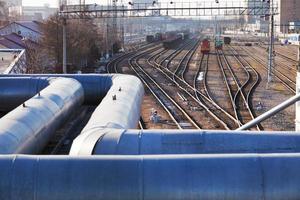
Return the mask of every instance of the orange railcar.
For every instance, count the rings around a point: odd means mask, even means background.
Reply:
[[[208,39],[204,39],[201,43],[201,52],[202,54],[206,54],[210,53],[210,41]]]

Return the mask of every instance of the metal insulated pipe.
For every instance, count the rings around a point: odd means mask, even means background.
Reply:
[[[113,78],[113,84],[99,105],[94,112],[89,121],[85,127],[82,131],[83,133],[99,128],[108,128],[123,129],[136,128],[138,124],[140,117],[140,110],[143,98],[144,93],[143,86],[140,80],[133,76],[117,76]]]
[[[133,76],[117,76],[113,78],[113,84],[106,96],[99,105],[94,112],[89,121],[80,134],[73,142],[70,153],[72,155],[88,155],[92,154],[95,145],[98,139],[104,136],[113,132],[116,133],[122,132],[123,129],[133,129],[137,127],[140,117],[141,105],[143,100],[144,92],[143,86],[140,80]],[[116,142],[115,140],[111,142]]]
[[[39,81],[42,85],[33,88],[44,88],[39,94],[26,101],[24,106],[18,107],[0,120],[0,153],[23,153],[36,152],[47,140],[53,131],[74,108],[85,98],[85,102],[100,102],[102,96],[106,95],[98,107],[79,137],[74,141],[71,154],[76,155],[107,154],[122,154],[124,155],[80,156],[39,156],[5,155],[0,156],[0,199],[11,200],[19,199],[26,200],[83,200],[87,199],[100,200],[114,199],[143,200],[190,200],[194,199],[213,200],[250,200],[254,199],[263,200],[292,200],[300,198],[300,153],[287,154],[282,152],[299,152],[299,140],[298,135],[291,133],[255,133],[239,132],[229,133],[225,131],[214,132],[206,131],[187,131],[163,130],[153,131],[127,130],[136,126],[140,115],[140,106],[143,96],[143,86],[137,78],[130,76],[116,75],[110,76],[88,75],[42,75]],[[21,80],[37,80],[37,76],[9,76]],[[35,92],[31,87],[27,87],[29,93],[24,92],[22,98],[27,98]],[[246,152],[266,152],[274,154],[242,154]],[[219,153],[237,153],[241,154],[198,154],[196,153]],[[141,154],[172,154],[180,155],[138,155]],[[8,95],[7,100],[12,99],[13,95]],[[20,85],[11,84],[22,88],[22,81]],[[62,76],[68,78],[52,78]]]
[[[244,154],[240,155],[228,154],[217,155],[199,155],[133,156],[95,156],[91,157],[41,156],[0,156],[0,199],[11,200],[17,199],[28,200],[84,200],[88,199],[101,200],[191,200],[199,199],[204,200],[279,200],[295,200],[300,198],[300,154]]]
[[[41,150],[58,127],[65,121],[72,111],[83,102],[84,94],[83,88],[79,82],[70,78],[5,78],[1,77],[0,82],[2,88],[4,83],[7,93],[1,93],[2,98],[12,100],[11,105],[13,105],[24,99],[29,97],[37,93],[35,96],[28,100],[0,119],[0,154],[12,154],[16,153],[29,154],[37,153]],[[17,95],[20,90],[20,96]],[[40,91],[43,87],[44,89]]]
[[[23,80],[29,79],[42,81],[51,78],[56,78],[61,77],[75,79],[81,84],[84,91],[84,103],[89,104],[97,104],[101,103],[97,108],[87,125],[84,129],[79,137],[75,141],[73,150],[80,151],[79,149],[84,148],[90,153],[94,145],[89,142],[89,133],[96,133],[101,136],[106,131],[103,129],[115,129],[115,131],[120,131],[117,129],[125,129],[136,128],[140,117],[140,108],[142,103],[144,92],[143,86],[140,80],[134,76],[128,75],[117,75],[119,74],[112,75],[84,74],[77,75],[75,74],[58,74],[24,75],[12,74],[10,75],[0,75],[0,80],[3,79],[4,89],[6,84],[5,84],[4,80],[11,80],[9,79],[19,80],[19,83],[23,83]],[[35,94],[39,89],[48,86],[45,84],[40,87],[34,87],[28,86],[23,92],[19,92],[15,87],[6,90],[9,91],[16,91],[13,95],[7,95],[10,93],[5,93],[2,95],[5,99],[6,102],[13,102],[11,107],[18,105]],[[23,94],[20,99],[16,102],[15,97],[19,94]],[[85,141],[86,137],[88,141]]]
[[[84,103],[87,104],[93,104],[98,105],[105,96],[113,84],[113,80],[120,76],[125,77],[130,77],[130,75],[121,75],[117,74],[109,75],[103,74],[105,75],[93,74],[15,74],[1,75],[0,73],[0,78],[52,78],[50,77],[55,78],[59,77],[70,78],[77,80],[82,86],[84,90]],[[135,86],[130,86],[133,87]]]
[[[29,78],[25,77],[19,78],[8,78],[0,77],[0,111],[5,112],[9,111],[15,108],[38,93],[40,91],[49,85],[47,78]]]
[[[85,143],[81,145],[82,151],[71,151],[72,155],[127,155],[172,154],[200,154],[237,153],[275,153],[300,152],[300,134],[293,132],[240,132],[217,131],[169,130],[115,130],[104,130],[101,134],[99,132],[93,132],[87,137],[85,137]],[[89,154],[84,151],[88,145],[91,150]]]

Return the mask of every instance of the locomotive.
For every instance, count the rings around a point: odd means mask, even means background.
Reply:
[[[210,51],[210,41],[208,39],[204,39],[203,41],[202,39],[201,46],[201,53],[204,54],[208,54]]]

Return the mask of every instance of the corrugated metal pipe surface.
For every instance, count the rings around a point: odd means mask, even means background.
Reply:
[[[158,154],[205,154],[209,153],[213,154],[222,153],[275,153],[300,152],[300,137],[299,133],[291,132],[236,132],[230,133],[227,131],[205,131],[187,130],[183,131],[179,130],[109,130],[101,137],[96,139],[96,142],[91,142],[95,145],[92,154],[97,155],[135,155]],[[93,139],[98,133],[94,133],[88,137]]]
[[[0,78],[1,96],[1,101],[5,100],[6,104],[11,105],[10,109],[23,102],[23,100],[29,99],[0,119],[0,154],[13,154],[17,153],[28,154],[38,153],[41,149],[48,141],[51,136],[55,131],[67,118],[76,107],[80,106],[83,101],[84,93],[83,89],[80,83],[74,79],[68,78],[4,78]]]
[[[12,110],[27,100],[31,98],[43,89],[49,85],[49,82],[47,78],[31,78],[27,77],[15,78],[8,78],[0,77],[0,111],[6,112]]]
[[[71,78],[77,80],[82,86],[84,90],[84,103],[89,104],[93,104],[98,105],[105,96],[113,84],[113,80],[117,77],[130,77],[127,75],[117,75],[119,74],[111,75],[87,74],[21,74],[23,75],[17,74],[0,75],[0,78],[38,78],[36,79],[43,78],[59,78],[57,77]],[[130,86],[133,87],[135,86]]]
[[[71,154],[77,156],[40,156],[6,155],[0,156],[0,200],[145,200],[265,200],[300,200],[300,153],[286,153],[290,152],[299,152],[300,135],[292,133],[280,133],[268,132],[258,133],[217,131],[137,130],[130,130],[136,127],[140,114],[140,107],[143,96],[143,86],[137,78],[131,76],[117,75],[28,75],[24,76],[10,75],[11,87],[21,87],[12,80],[22,80],[23,88],[15,88],[12,93],[8,92],[3,93],[6,102],[12,100],[11,107],[29,98],[24,107],[21,105],[0,120],[0,150],[5,153],[20,153],[35,152],[47,139],[51,130],[58,125],[65,116],[81,102],[90,103],[99,104],[88,123],[73,144]],[[1,80],[8,77],[0,76],[0,89],[6,89],[1,84]],[[27,86],[32,81],[36,87]],[[81,156],[93,154],[102,154],[91,156]],[[40,90],[40,94],[35,94]]]
[[[135,77],[131,76],[116,76],[113,80],[113,84],[106,96],[101,103],[96,109],[93,114],[91,118],[79,136],[74,140],[70,154],[75,155],[91,155],[98,139],[105,136],[107,134],[116,133],[116,134],[120,133],[124,129],[129,129],[136,128],[138,124],[140,117],[140,112],[141,106],[143,99],[144,91],[143,86],[140,80]],[[116,142],[117,138],[112,137],[112,143]]]
[[[44,88],[53,88],[50,92],[58,90],[61,91],[60,95],[71,100],[70,102],[77,102],[75,107],[67,110],[61,110],[62,116],[66,115],[82,102],[84,94],[84,103],[89,104],[99,104],[91,118],[79,137],[74,144],[81,147],[76,149],[78,149],[90,152],[95,147],[88,141],[81,140],[81,138],[89,137],[90,134],[97,132],[99,137],[107,130],[117,131],[120,129],[125,129],[136,128],[140,117],[140,109],[144,93],[143,85],[139,79],[133,76],[127,75],[98,75],[94,74],[76,75],[57,75],[53,74],[49,75],[15,75],[0,75],[0,92],[0,106],[0,110],[5,111],[9,111],[35,95]],[[72,83],[67,85],[63,90],[59,90],[58,84],[48,86],[48,80],[54,80],[59,79],[71,82],[76,82],[73,87]],[[22,147],[22,151],[3,151],[3,153],[28,153],[32,151],[24,151]],[[44,105],[40,105],[40,109],[47,109],[48,106],[46,101]],[[31,120],[33,116],[21,116],[26,120]],[[54,127],[46,123],[47,128],[54,130]],[[16,109],[20,112],[24,109],[22,105]],[[53,116],[55,121],[61,121],[59,117]],[[80,98],[77,98],[79,86],[80,88]],[[74,90],[76,98],[73,98],[72,92]],[[23,144],[24,141],[18,141],[19,145]],[[10,135],[21,135],[18,132]],[[1,130],[5,131],[8,127],[6,126]],[[10,149],[5,145],[1,148]],[[11,113],[3,118],[6,118],[12,115]],[[40,111],[41,116],[47,113],[41,114],[45,111]],[[11,136],[9,140],[15,140]],[[33,146],[24,143],[25,146]],[[29,104],[26,101],[25,105]],[[11,112],[15,113],[16,111]]]
[[[297,200],[300,196],[300,154],[241,154],[237,155],[228,154],[208,155],[192,155],[118,156],[91,156],[87,157],[53,156],[0,156],[0,199],[7,200],[15,200],[19,199],[26,200],[193,200],[198,199],[207,200]]]

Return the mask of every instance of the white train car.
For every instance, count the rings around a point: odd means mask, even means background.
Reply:
[[[286,38],[289,44],[298,45],[299,45],[300,41],[300,34],[289,34]]]

